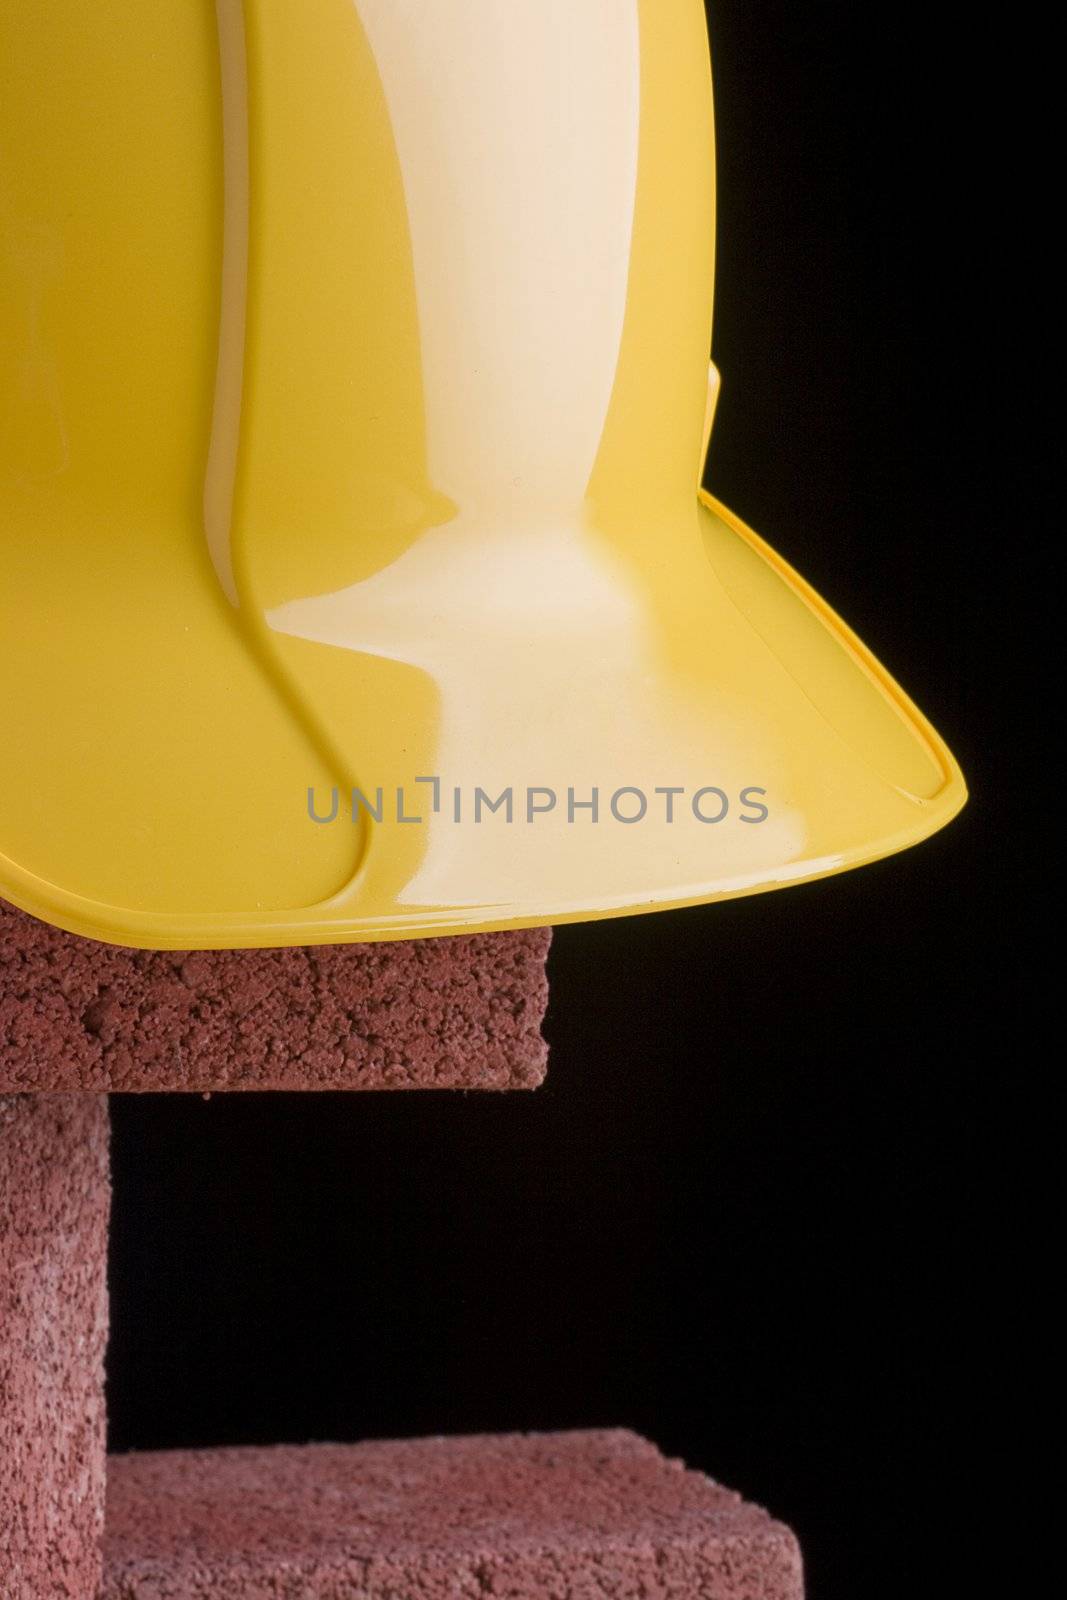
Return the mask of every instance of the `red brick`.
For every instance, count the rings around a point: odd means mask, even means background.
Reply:
[[[465,1088],[493,1090],[536,1087],[544,1078],[547,1050],[539,1030],[547,1001],[546,963],[549,929],[385,944],[253,951],[179,952],[140,951],[98,943],[62,932],[0,902],[0,1092]]]
[[[799,1551],[791,1531],[730,1491],[672,1461],[630,1432],[438,1438],[399,1442],[156,1453],[111,1458],[102,1600],[462,1600],[608,1600],[801,1600],[803,1589]]]
[[[0,1096],[0,1597],[8,1600],[94,1600],[99,1576],[105,1490],[104,1352],[107,1328],[106,1270],[109,1197],[107,1103],[96,1096]]]

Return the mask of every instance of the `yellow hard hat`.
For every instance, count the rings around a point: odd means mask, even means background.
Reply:
[[[710,368],[714,206],[712,99],[701,0],[217,0],[37,0],[0,5],[0,747],[0,895],[65,929],[154,948],[278,945],[430,935],[604,916],[717,899],[819,877],[905,847],[948,822],[966,797],[959,770],[938,735],[843,623],[777,555],[699,487],[717,381]]]

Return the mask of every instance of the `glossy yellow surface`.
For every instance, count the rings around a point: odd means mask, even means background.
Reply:
[[[701,0],[306,0],[0,1],[0,895],[73,932],[146,947],[245,946],[406,937],[619,914],[742,894],[825,875],[904,847],[942,826],[964,803],[963,781],[943,742],[850,632],[759,539],[698,488],[718,383],[710,372],[714,210],[712,103]]]

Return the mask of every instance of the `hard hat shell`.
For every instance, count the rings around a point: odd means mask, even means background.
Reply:
[[[146,947],[255,946],[404,937],[559,922],[717,899],[822,876],[908,846],[948,822],[966,798],[960,772],[940,738],[850,631],[783,561],[699,486],[717,380],[709,377],[714,239],[713,123],[706,31],[701,0],[243,0],[41,0],[0,6],[0,735],[0,894],[77,934]]]

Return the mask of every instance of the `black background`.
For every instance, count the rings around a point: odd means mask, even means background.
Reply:
[[[804,571],[915,696],[962,760],[973,799],[949,830],[909,853],[830,881],[710,908],[559,930],[551,954],[550,1078],[537,1094],[116,1099],[110,1420],[114,1449],[624,1424],[771,1507],[800,1534],[813,1599],[959,1593],[989,1493],[988,1418],[1018,1381],[994,1324],[1015,1291],[1003,1172],[1017,1139],[1030,1057],[1011,1007],[1021,945],[1006,893],[1033,854],[1031,804],[1012,798],[1021,719],[1036,693],[1015,670],[1013,573],[1031,563],[1036,512],[1024,512],[1030,485],[1004,441],[1031,401],[1017,371],[1026,292],[1008,291],[995,258],[1022,202],[1005,141],[1015,115],[1005,100],[1021,62],[981,8],[879,13],[852,3],[714,0],[720,242],[714,351],[724,380],[708,477],[717,493]]]

